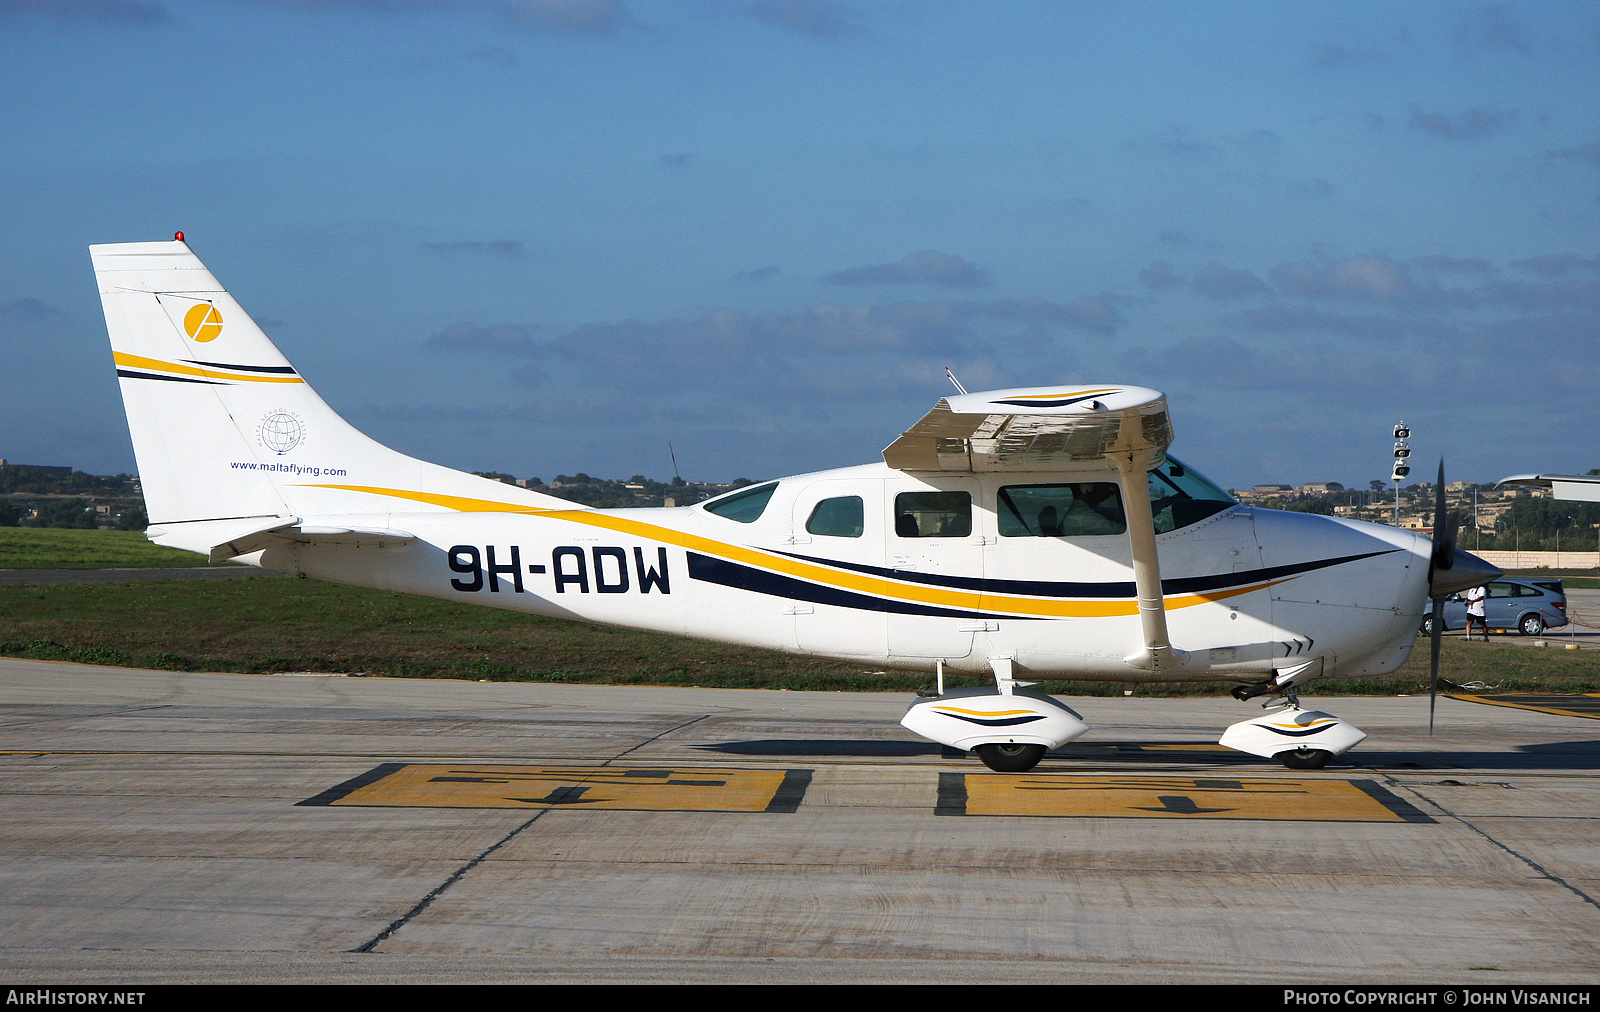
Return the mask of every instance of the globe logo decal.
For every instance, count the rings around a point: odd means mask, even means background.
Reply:
[[[293,450],[302,440],[304,433],[303,426],[295,416],[285,411],[277,411],[269,414],[262,420],[259,431],[260,441],[269,449],[281,455]]]
[[[207,343],[220,335],[223,323],[220,312],[212,304],[202,303],[192,307],[184,316],[184,328],[188,335],[198,343]]]

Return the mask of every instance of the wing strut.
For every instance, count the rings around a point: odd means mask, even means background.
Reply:
[[[1148,481],[1148,471],[1163,448],[1154,446],[1144,437],[1138,411],[1127,411],[1123,415],[1115,446],[1104,455],[1118,468],[1134,574],[1137,602],[1144,642],[1142,649],[1124,658],[1125,664],[1147,670],[1177,669],[1183,666],[1187,655],[1171,646],[1168,632]]]

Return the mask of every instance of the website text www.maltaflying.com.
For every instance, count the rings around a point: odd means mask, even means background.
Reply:
[[[320,477],[326,476],[333,477],[347,475],[347,471],[343,468],[304,466],[294,463],[266,463],[231,461],[230,465],[232,469],[287,473],[297,476]]]

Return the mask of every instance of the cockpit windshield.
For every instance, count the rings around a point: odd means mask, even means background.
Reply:
[[[1148,484],[1155,529],[1158,535],[1188,526],[1231,507],[1237,500],[1198,472],[1169,456],[1163,464],[1148,473]]]
[[[733,491],[703,504],[705,510],[722,517],[742,523],[751,523],[760,518],[778,485],[777,481]]]

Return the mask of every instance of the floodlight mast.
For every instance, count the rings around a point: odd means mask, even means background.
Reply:
[[[1403,421],[1395,425],[1393,431],[1395,440],[1392,479],[1395,485],[1395,526],[1400,527],[1400,481],[1408,475],[1410,470],[1407,460],[1410,454],[1409,442],[1410,430]]]

